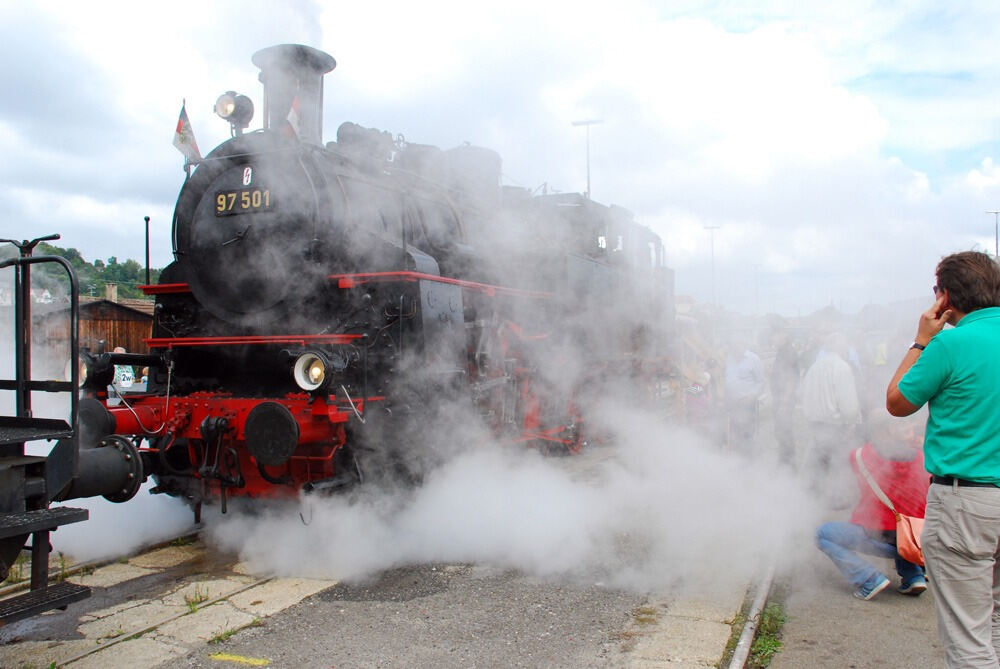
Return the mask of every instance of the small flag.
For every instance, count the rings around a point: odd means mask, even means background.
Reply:
[[[295,96],[292,101],[289,112],[287,116],[287,120],[294,137],[298,138],[300,130],[299,102],[297,96]]]
[[[185,103],[182,102],[182,108],[180,112],[173,141],[173,145],[185,156],[188,162],[200,162],[202,158],[194,136],[193,130],[186,112]]]

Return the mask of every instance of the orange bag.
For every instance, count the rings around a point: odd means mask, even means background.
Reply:
[[[903,559],[915,564],[923,566],[925,564],[921,544],[921,535],[925,519],[902,515],[897,512],[891,502],[872,477],[863,463],[861,456],[862,449],[858,448],[854,453],[854,458],[860,472],[864,477],[876,495],[894,514],[896,521],[896,528],[897,552]]]
[[[925,563],[921,543],[921,535],[925,519],[895,513],[896,525],[897,551],[902,558],[912,563],[923,566]]]

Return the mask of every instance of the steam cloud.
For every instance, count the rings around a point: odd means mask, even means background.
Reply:
[[[223,548],[237,552],[256,572],[358,581],[397,565],[434,562],[474,562],[515,569],[543,577],[592,582],[643,591],[662,587],[701,589],[744,583],[769,558],[788,554],[793,544],[812,550],[811,529],[819,512],[790,476],[766,459],[755,461],[717,451],[688,430],[669,426],[647,415],[618,411],[616,445],[594,446],[581,458],[544,458],[519,446],[490,445],[457,456],[430,474],[422,487],[404,494],[365,491],[349,496],[309,499],[210,522],[209,537]]]

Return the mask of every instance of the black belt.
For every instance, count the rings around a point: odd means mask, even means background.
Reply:
[[[931,481],[932,483],[944,485],[951,485],[956,484],[961,487],[998,487],[997,485],[992,483],[960,479],[948,476],[943,476],[931,475]]]

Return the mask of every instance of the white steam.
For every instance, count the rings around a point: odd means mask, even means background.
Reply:
[[[616,446],[593,446],[580,458],[544,458],[519,446],[496,446],[458,456],[428,476],[423,486],[405,495],[383,495],[373,490],[349,496],[315,499],[217,519],[209,524],[210,539],[235,552],[257,572],[356,580],[397,565],[434,562],[474,562],[515,569],[545,577],[596,582],[639,590],[661,587],[702,589],[744,581],[767,560],[795,545],[812,546],[801,538],[814,527],[818,511],[793,480],[766,458],[757,461],[719,452],[691,432],[643,416],[618,413],[619,423],[630,426],[616,437]]]
[[[153,485],[148,481],[131,501],[120,504],[112,503],[101,497],[75,499],[64,502],[65,506],[89,509],[89,521],[62,526],[50,535],[54,551],[61,552],[79,561],[86,561],[131,555],[143,547],[173,538],[193,527],[193,513],[184,501],[164,495],[149,495],[149,488]]]

